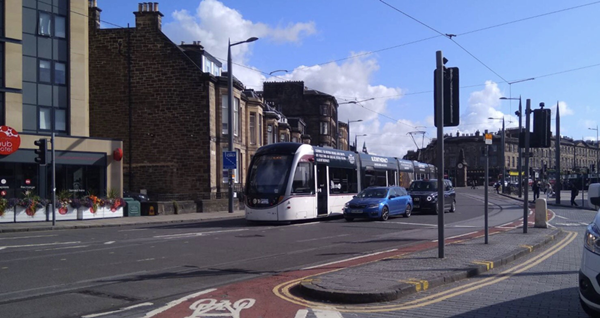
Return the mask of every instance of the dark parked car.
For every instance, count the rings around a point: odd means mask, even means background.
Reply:
[[[414,205],[412,209],[424,211],[431,211],[438,215],[438,194],[437,179],[431,179],[429,180],[419,180],[413,181],[407,190],[412,198],[413,203]],[[456,196],[455,191],[450,180],[444,180],[444,187],[445,185],[444,194],[445,198],[444,203],[444,211],[455,212],[456,206]]]
[[[145,194],[139,193],[135,193],[124,191],[123,193],[123,197],[126,198],[132,198],[140,202],[146,202],[150,201],[149,197]]]
[[[385,222],[391,215],[402,215],[405,217],[410,217],[412,209],[412,200],[410,196],[404,188],[396,186],[388,187],[370,187],[363,190],[350,201],[346,205],[343,212],[344,217],[347,221],[351,221],[357,218],[377,218]]]

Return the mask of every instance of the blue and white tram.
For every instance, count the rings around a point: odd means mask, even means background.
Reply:
[[[393,158],[320,147],[297,143],[277,143],[260,147],[251,161],[245,188],[245,205],[246,219],[253,221],[264,221],[285,222],[323,217],[342,214],[344,206],[355,195],[363,189],[370,186],[408,185],[415,177],[417,163]]]

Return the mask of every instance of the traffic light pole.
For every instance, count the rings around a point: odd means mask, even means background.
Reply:
[[[52,166],[52,225],[55,226],[56,224],[56,179],[55,174],[56,170],[55,163],[55,134],[56,133],[52,132],[51,138],[52,150],[51,148]]]
[[[527,98],[526,103],[525,117],[526,122],[525,139],[525,170],[527,173],[527,177],[523,183],[524,187],[523,220],[523,233],[527,233],[528,221],[529,204],[528,199],[528,194],[529,182],[528,184],[529,176],[529,164],[530,158],[529,153],[530,147],[530,119],[531,107],[530,109],[531,100]]]

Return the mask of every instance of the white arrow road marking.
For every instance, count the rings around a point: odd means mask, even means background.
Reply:
[[[143,303],[127,307],[122,308],[118,310],[107,312],[95,314],[85,315],[81,317],[83,318],[91,318],[98,317],[110,314],[117,313],[121,312],[140,307],[149,306],[154,304],[150,302],[145,302],[147,303]]]
[[[80,241],[74,241],[72,242],[58,242],[52,243],[32,244],[21,245],[5,246],[0,246],[0,250],[3,249],[10,248],[29,247],[47,246],[56,245],[74,244],[78,244],[82,242]]]
[[[176,300],[170,302],[166,305],[162,307],[158,308],[147,313],[143,318],[148,318],[153,317],[167,310],[184,302],[188,300],[204,294],[206,294],[216,290],[216,289],[212,288],[214,289],[209,289],[196,293],[192,294]]]

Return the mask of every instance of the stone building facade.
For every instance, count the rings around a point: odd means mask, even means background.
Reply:
[[[233,123],[228,123],[228,91],[227,72],[221,72],[221,63],[205,51],[199,42],[177,45],[161,32],[161,14],[156,3],[140,4],[135,14],[136,22],[135,27],[107,29],[99,27],[100,9],[95,6],[89,6],[90,86],[90,134],[99,137],[124,139],[124,178],[125,188],[133,192],[145,190],[153,201],[189,200],[195,203],[198,211],[227,210],[228,176],[223,169],[222,154],[229,149],[228,125],[233,125],[235,150],[238,154],[238,169],[234,171],[234,191],[241,191],[248,162],[258,147],[263,145],[263,120],[267,118],[262,97],[252,91],[245,91],[242,83],[234,79]]]
[[[306,125],[304,134],[310,138],[311,145],[322,146],[338,148],[338,104],[334,96],[318,91],[306,89],[303,81],[288,81],[286,82],[265,82],[263,85],[263,95],[266,101],[286,116],[302,118]]]
[[[478,132],[472,134],[445,135],[444,140],[444,166],[449,178],[456,175],[459,155],[462,148],[468,166],[467,175],[469,180],[475,180],[482,184],[485,177],[484,137],[482,133]],[[573,172],[589,172],[596,161],[598,148],[595,143],[587,141],[577,141],[567,137],[561,137],[561,175]],[[530,148],[531,157],[529,163],[533,178],[554,178],[556,163],[555,143],[556,139],[553,135],[550,148]],[[506,129],[505,141],[504,162],[508,179],[518,178],[518,129]],[[493,134],[492,144],[489,149],[489,175],[491,180],[495,182],[502,173],[502,160],[501,131]],[[420,152],[421,161],[433,164],[437,163],[436,139],[433,139],[426,148],[408,152],[404,158],[410,160],[417,160]],[[524,169],[523,165],[524,176],[528,174]],[[543,175],[545,167],[547,174]]]

